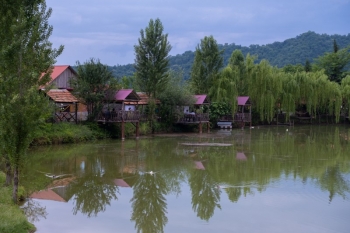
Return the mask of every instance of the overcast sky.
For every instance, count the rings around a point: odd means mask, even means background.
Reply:
[[[98,58],[104,64],[113,65],[134,63],[134,47],[138,42],[140,35],[140,30],[146,28],[150,19],[160,18],[164,28],[164,33],[168,33],[168,40],[172,46],[171,55],[181,54],[189,50],[193,51],[203,37],[213,35],[219,44],[232,43],[245,46],[253,44],[263,45],[292,38],[308,31],[319,33],[347,35],[350,33],[350,0],[213,0],[79,0],[47,0],[47,6],[52,8],[53,12],[49,21],[54,29],[50,39],[56,49],[60,44],[65,46],[63,53],[57,60],[57,65],[75,65],[76,61],[84,62],[90,58]]]

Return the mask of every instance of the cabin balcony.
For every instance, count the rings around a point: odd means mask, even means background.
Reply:
[[[110,112],[100,113],[98,116],[97,121],[100,122],[104,123],[109,122],[109,123],[120,122],[139,122],[141,118],[141,115],[139,111],[126,111],[120,110],[122,111],[112,112],[114,111]]]
[[[209,122],[209,113],[190,113],[188,114],[184,114],[179,117],[177,121],[177,123],[188,124],[197,124],[203,122]]]

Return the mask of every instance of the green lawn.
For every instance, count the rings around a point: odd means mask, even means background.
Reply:
[[[26,217],[18,205],[13,204],[11,197],[11,187],[3,187],[5,180],[5,174],[2,172],[0,172],[0,233],[23,233],[34,232],[35,228],[32,224],[28,222]]]

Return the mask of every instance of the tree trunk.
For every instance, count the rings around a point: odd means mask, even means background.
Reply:
[[[10,163],[6,157],[5,167],[6,177],[5,187],[6,186],[10,186],[12,182],[12,176],[11,167]]]
[[[13,181],[14,179],[13,187],[13,191],[12,198],[14,203],[17,203],[18,197],[18,189],[19,181],[19,177],[18,173],[19,173],[18,169],[18,165],[15,165],[14,170],[14,176]]]

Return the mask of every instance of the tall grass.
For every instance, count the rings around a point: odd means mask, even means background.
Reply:
[[[11,187],[4,187],[3,185],[5,182],[5,174],[0,171],[0,233],[26,233],[35,231],[35,226],[28,222],[26,217],[20,208],[12,202],[11,193]]]

